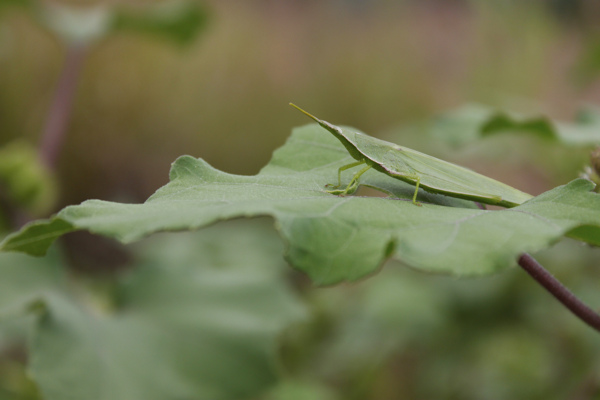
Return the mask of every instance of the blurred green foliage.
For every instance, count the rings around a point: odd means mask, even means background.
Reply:
[[[57,183],[53,174],[47,167],[40,162],[36,150],[29,144],[22,141],[15,141],[0,148],[0,183],[2,200],[8,207],[7,212],[13,212],[18,208],[22,208],[34,216],[46,215],[56,204],[58,191]]]
[[[20,332],[3,338],[2,347],[8,356],[10,349],[19,349],[26,341],[29,361],[28,371],[46,399],[161,399],[192,398],[235,399],[262,392],[273,384],[278,372],[275,352],[279,331],[303,317],[304,310],[282,279],[281,258],[277,256],[281,249],[273,232],[260,223],[243,225],[234,223],[187,236],[158,237],[138,247],[139,259],[135,268],[123,275],[99,285],[81,277],[69,277],[55,251],[49,258],[37,259],[10,254],[0,257],[2,290],[0,300],[0,325],[4,334],[15,321],[26,321]],[[22,364],[14,360],[12,372],[0,378],[6,390],[21,381]]]
[[[51,30],[66,44],[75,43],[82,44],[88,44],[100,39],[108,37],[115,32],[124,31],[135,32],[169,40],[175,43],[182,45],[190,43],[206,25],[208,13],[202,4],[189,0],[170,0],[161,2],[155,5],[147,4],[137,9],[118,3],[111,5],[90,3],[82,6],[77,6],[59,1],[13,0],[0,0],[0,8],[27,7],[31,16],[36,18],[37,22]]]
[[[491,8],[484,4],[409,3],[375,2],[361,12],[328,2],[243,2],[222,1],[209,3],[212,19],[201,39],[191,42],[183,54],[150,37],[117,33],[96,46],[85,67],[59,173],[65,184],[64,202],[75,203],[91,197],[142,201],[166,180],[167,165],[184,152],[204,159],[221,170],[251,175],[267,162],[273,149],[279,146],[301,119],[286,107],[289,100],[304,104],[318,115],[377,134],[400,124],[422,119],[468,100],[499,104],[513,95],[539,102],[556,116],[568,119],[576,106],[566,78],[567,66],[556,62],[567,50],[568,44],[561,41],[565,36],[551,16],[536,6]],[[0,37],[0,48],[6,56],[0,58],[0,118],[5,136],[37,137],[61,61],[61,47],[16,11],[2,16],[4,32]],[[428,153],[432,142],[426,135],[418,135],[419,144],[410,146]],[[92,155],[85,151],[91,146],[97,150]]]
[[[557,141],[564,145],[584,147],[588,148],[600,143],[600,112],[596,109],[588,108],[580,111],[574,123],[555,122],[545,116],[525,116],[515,113],[499,111],[493,108],[475,104],[469,104],[458,109],[447,113],[438,118],[433,129],[433,134],[457,146],[463,146],[484,137],[501,133],[532,134],[546,140]]]
[[[332,121],[352,125],[416,149],[463,164],[534,194],[574,179],[588,162],[587,152],[519,135],[496,135],[457,149],[429,132],[429,117],[471,101],[570,121],[583,103],[598,103],[596,32],[598,8],[593,1],[563,2],[551,14],[547,2],[465,1],[371,1],[347,8],[348,2],[218,0],[192,4],[209,5],[211,21],[200,40],[190,40],[182,52],[151,35],[132,35],[121,29],[94,46],[85,66],[59,170],[63,205],[93,198],[140,202],[166,182],[169,164],[184,152],[204,159],[220,169],[233,173],[254,174],[301,119],[286,106],[289,101],[301,103]],[[65,241],[65,257],[2,259],[0,289],[3,316],[0,326],[0,398],[36,399],[40,396],[29,372],[25,339],[39,321],[33,316],[18,318],[22,306],[52,290],[72,296],[72,306],[83,308],[85,317],[111,324],[140,311],[126,306],[143,304],[151,313],[162,305],[143,301],[130,288],[146,289],[182,279],[193,287],[191,276],[222,268],[242,286],[249,268],[253,273],[265,266],[276,287],[285,286],[279,273],[286,270],[309,309],[309,320],[291,325],[284,336],[269,339],[274,358],[277,342],[281,348],[280,383],[253,397],[258,400],[306,400],[489,399],[522,398],[532,399],[597,398],[600,394],[600,350],[596,336],[518,269],[497,276],[465,280],[422,274],[391,261],[380,273],[363,282],[329,288],[313,288],[304,277],[281,266],[281,243],[243,220],[242,224],[227,224],[197,235],[161,236],[131,251],[143,261],[130,263],[115,272],[104,254],[117,251],[115,245],[80,248],[92,258],[96,274],[82,275],[71,268],[74,249]],[[17,138],[37,141],[63,59],[64,45],[40,26],[34,16],[11,5],[27,1],[3,0],[0,18],[0,142],[8,143]],[[566,241],[536,256],[555,275],[594,307],[600,304],[598,250]],[[178,284],[163,293],[186,310],[173,310],[173,319],[182,313],[189,322],[203,316],[177,292]],[[239,377],[248,378],[245,370],[235,370],[225,383],[228,389]],[[134,12],[126,25],[146,28]],[[48,361],[54,366],[66,362],[59,354]],[[26,173],[25,183],[36,182],[35,174]],[[178,270],[178,266],[194,264],[205,267]],[[156,32],[169,24],[160,24],[148,30]],[[578,73],[587,78],[574,83]],[[43,306],[36,311],[50,316]],[[143,298],[152,301],[152,291]],[[151,316],[148,321],[165,321]]]
[[[124,10],[116,12],[112,22],[111,31],[115,32],[124,31],[129,31],[145,35],[153,35],[159,38],[165,38],[181,45],[188,44],[197,38],[199,31],[205,27],[209,16],[207,11],[197,3],[189,1],[172,1],[141,13],[128,12]]]

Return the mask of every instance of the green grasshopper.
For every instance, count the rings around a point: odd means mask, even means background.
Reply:
[[[353,193],[358,187],[360,177],[367,171],[372,168],[382,173],[410,184],[416,187],[412,200],[415,205],[422,205],[416,201],[419,188],[423,188],[427,192],[435,193],[457,198],[506,207],[514,207],[534,197],[509,186],[468,169],[404,147],[357,132],[331,124],[312,115],[294,104],[289,104],[312,119],[336,137],[344,146],[352,158],[358,161],[343,166],[338,169],[338,184],[327,192],[338,195],[345,195]],[[364,165],[354,176],[346,188],[341,189],[341,174],[344,170]]]

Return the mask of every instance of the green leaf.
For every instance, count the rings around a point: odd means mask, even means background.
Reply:
[[[598,110],[589,108],[581,111],[575,122],[570,123],[562,122],[555,122],[548,118],[540,115],[536,116],[525,116],[514,113],[510,113],[477,104],[470,104],[445,114],[437,118],[433,127],[433,134],[456,145],[462,145],[484,136],[508,132],[521,132],[536,135],[545,139],[558,141],[567,144],[577,146],[588,146],[600,143],[600,114]]]
[[[27,235],[10,235],[4,239],[1,245],[1,249],[5,251],[20,251],[35,256],[41,256],[45,255],[48,249],[57,238],[76,229],[72,224],[60,218],[55,218],[51,220],[46,220],[34,221],[30,223],[23,229],[27,231]]]
[[[66,288],[67,280],[65,272],[61,265],[60,259],[54,250],[49,256],[44,258],[32,257],[22,254],[0,254],[0,320],[24,314],[28,308],[39,299],[42,293]]]
[[[32,257],[22,254],[0,254],[0,399],[40,399],[36,385],[29,376],[26,370],[25,360],[10,355],[23,352],[27,340],[34,324],[35,318],[31,316],[25,317],[40,306],[40,294],[67,288],[67,278],[55,251],[52,251],[46,258]]]
[[[318,284],[331,284],[346,280],[355,280],[375,272],[384,261],[392,256],[418,269],[461,275],[484,275],[510,267],[521,252],[534,252],[547,247],[575,228],[586,226],[586,230],[576,230],[578,239],[596,244],[600,227],[600,196],[590,191],[594,185],[589,181],[577,180],[536,197],[515,208],[496,211],[460,207],[466,202],[438,195],[422,194],[419,199],[424,205],[419,208],[409,201],[414,188],[376,171],[367,171],[362,182],[394,195],[386,198],[357,196],[339,197],[325,192],[325,185],[337,180],[337,169],[351,160],[342,145],[316,125],[296,129],[283,148],[275,152],[270,163],[255,176],[231,175],[215,169],[202,160],[186,156],[179,158],[173,165],[170,176],[171,182],[159,190],[143,204],[123,204],[94,200],[64,209],[52,220],[31,225],[6,239],[1,248],[28,252],[39,251],[52,230],[49,226],[62,221],[76,229],[84,229],[125,242],[132,242],[155,232],[196,229],[224,220],[243,217],[272,216],[287,246],[286,257],[292,265],[307,273]],[[38,237],[37,232],[44,223],[48,226],[44,236]]]
[[[142,11],[137,13],[130,10],[119,9],[115,13],[112,25],[112,31],[129,31],[152,35],[163,38],[182,45],[188,44],[194,40],[199,32],[206,26],[208,19],[208,14],[205,8],[201,7],[197,2],[187,1],[168,1],[152,7],[147,7]]]

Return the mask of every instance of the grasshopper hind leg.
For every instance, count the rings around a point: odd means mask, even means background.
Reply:
[[[418,194],[420,183],[420,178],[418,175],[416,178],[415,187],[415,191],[412,200],[413,204],[417,205],[418,206],[422,206],[422,204],[416,201],[417,196]]]

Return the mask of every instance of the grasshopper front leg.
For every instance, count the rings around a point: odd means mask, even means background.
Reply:
[[[354,176],[348,185],[345,189],[338,189],[341,185],[341,172],[347,169],[364,164],[366,161],[362,160],[343,166],[338,169],[338,186],[333,186],[334,190],[327,190],[327,192],[333,194],[342,196],[355,191],[358,185],[360,177],[363,174],[371,168],[370,164],[366,166],[354,175]],[[328,188],[331,185],[327,185]]]
[[[343,166],[338,169],[338,184],[334,186],[330,184],[326,185],[326,187],[331,187],[335,189],[336,189],[342,186],[341,181],[341,173],[345,170],[361,165],[366,162],[363,160],[359,161],[357,161]]]

